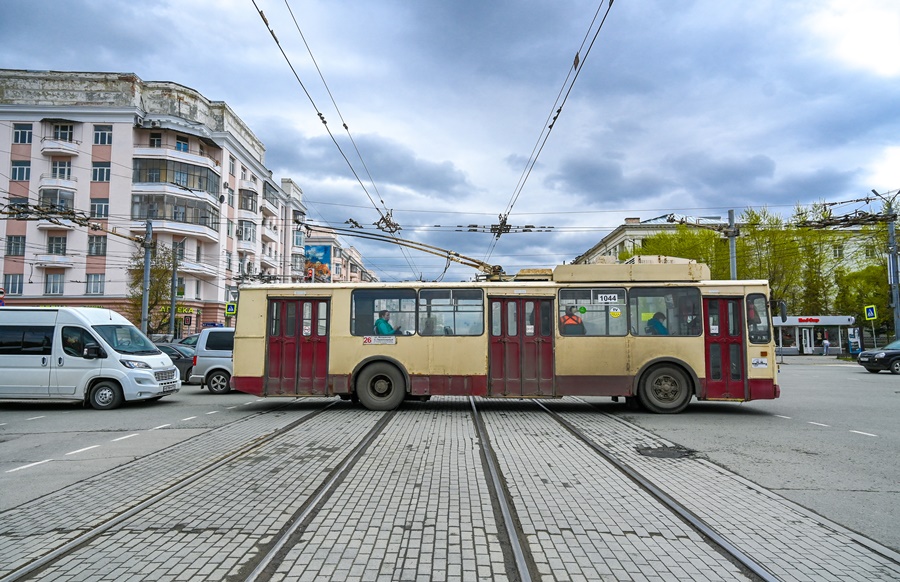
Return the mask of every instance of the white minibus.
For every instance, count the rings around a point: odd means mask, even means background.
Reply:
[[[65,307],[52,308],[32,307],[0,307],[0,399],[46,399],[82,401],[97,409],[111,409],[120,406],[124,401],[153,400],[178,392],[180,385],[179,373],[169,357],[163,353],[138,329],[119,313],[108,309]]]

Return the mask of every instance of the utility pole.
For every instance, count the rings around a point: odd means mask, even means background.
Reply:
[[[886,201],[886,213],[888,220],[888,280],[891,292],[891,305],[893,312],[893,321],[894,339],[900,338],[900,281],[898,281],[898,263],[897,256],[898,252],[896,239],[895,226],[896,215],[893,206],[894,200],[900,191],[896,192],[893,196],[889,197],[883,196],[872,188],[872,193]]]
[[[738,232],[735,226],[735,214],[733,209],[728,210],[729,225],[727,235],[729,239],[730,279],[733,280],[737,280],[736,249],[736,239]]]
[[[152,225],[151,219],[147,218],[145,237],[143,242],[144,250],[144,265],[143,288],[141,315],[141,331],[145,334],[147,333],[148,323],[149,294],[151,270]]]
[[[170,341],[174,341],[175,337],[175,324],[176,306],[177,286],[178,250],[180,246],[176,247],[173,240],[173,256],[172,269],[171,292],[170,314],[169,329]],[[183,240],[181,244],[185,244]]]

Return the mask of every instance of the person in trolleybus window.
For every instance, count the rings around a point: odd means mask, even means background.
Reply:
[[[560,330],[563,335],[585,335],[585,327],[582,319],[576,312],[576,306],[569,304],[564,315],[560,317]]]
[[[399,325],[396,329],[389,323],[390,313],[388,310],[381,310],[379,313],[379,317],[376,321],[374,327],[376,335],[393,335],[402,333]]]
[[[666,319],[665,313],[660,312],[656,312],[648,322],[649,333],[656,335],[668,335],[668,331],[664,323]]]

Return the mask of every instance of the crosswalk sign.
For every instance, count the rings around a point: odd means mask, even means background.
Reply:
[[[225,313],[226,317],[231,317],[236,315],[237,311],[237,304],[233,302],[228,302],[230,303],[226,303]]]
[[[871,305],[869,306],[865,306],[865,320],[872,320],[876,319],[876,306]]]

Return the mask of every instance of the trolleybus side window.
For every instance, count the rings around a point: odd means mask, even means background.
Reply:
[[[693,336],[701,335],[700,321],[701,313],[700,308],[701,302],[699,289],[694,288],[632,288],[629,293],[629,319],[633,334],[640,336],[650,335]]]
[[[769,306],[766,297],[762,294],[749,294],[746,299],[747,326],[749,334],[749,339],[750,343],[763,344],[769,343],[771,337],[770,316],[768,310]]]
[[[560,334],[569,335],[566,323],[566,309],[571,306],[575,308],[575,316],[581,319],[584,329],[583,335],[592,336],[623,336],[627,334],[626,294],[624,289],[618,288],[587,288],[583,289],[564,289],[559,292],[559,308]]]
[[[401,334],[414,331],[416,327],[416,294],[414,289],[395,288],[394,289],[353,290],[351,305],[350,333],[356,336],[370,336],[374,334],[374,327],[379,315],[379,311],[386,310],[390,313],[390,324],[395,329],[401,327]]]
[[[484,298],[482,290],[446,289],[424,289],[419,291],[418,308],[418,332],[422,335],[455,335],[474,336],[481,335],[484,330]]]

